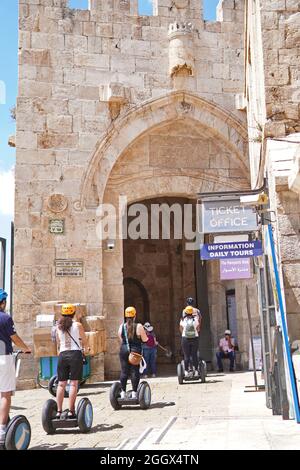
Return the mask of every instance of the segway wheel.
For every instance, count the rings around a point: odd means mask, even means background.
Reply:
[[[148,383],[144,381],[140,383],[138,390],[138,399],[141,409],[145,410],[150,408],[151,402],[151,389]]]
[[[92,404],[88,398],[84,398],[80,400],[80,401],[77,408],[77,416],[78,426],[81,432],[83,433],[87,433],[91,430],[93,422],[93,409]]]
[[[120,398],[121,390],[121,383],[119,382],[114,382],[110,389],[110,403],[114,410],[118,410],[121,409],[121,406],[118,401],[118,398]]]
[[[57,390],[58,384],[58,380],[57,376],[53,376],[50,380],[48,386],[48,390],[50,394],[54,397],[56,397]],[[69,392],[70,386],[68,382],[65,389],[64,398],[69,398]],[[78,390],[79,392],[80,387],[79,383],[78,386]]]
[[[183,381],[184,377],[184,373],[183,370],[182,365],[180,362],[177,366],[177,370],[178,382],[181,386],[182,385],[184,380]]]
[[[31,428],[29,422],[25,416],[20,415],[13,418],[9,423],[7,427],[6,435],[5,440],[5,450],[27,450],[30,444],[31,438]]]
[[[50,435],[55,433],[55,428],[53,427],[52,420],[55,419],[57,411],[57,404],[55,400],[49,399],[44,405],[42,412],[42,424],[43,428],[47,434],[51,434]]]
[[[53,376],[49,381],[48,386],[48,390],[50,394],[54,397],[56,397],[58,382],[57,376]]]
[[[206,362],[203,360],[201,360],[200,365],[200,377],[201,383],[205,383],[206,381],[207,370],[206,366]]]

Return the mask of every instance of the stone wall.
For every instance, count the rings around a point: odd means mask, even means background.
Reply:
[[[299,93],[300,83],[299,60],[300,36],[300,5],[298,0],[261,0],[261,18],[264,59],[265,81],[267,114],[266,137],[280,137],[300,131],[300,104]]]
[[[248,118],[249,126],[257,126],[256,134],[249,128],[249,135],[255,138],[250,140],[250,166],[252,170],[252,185],[261,186],[263,175],[267,175],[270,192],[271,219],[273,223],[276,247],[284,288],[290,335],[291,339],[299,338],[300,331],[300,307],[298,291],[300,287],[299,266],[300,239],[299,194],[290,189],[289,180],[294,164],[294,160],[299,140],[300,97],[299,62],[300,40],[299,30],[300,22],[300,2],[295,0],[262,0],[248,2],[248,23],[250,52],[247,63],[248,77]]]
[[[187,168],[183,163],[185,156],[182,149],[194,142],[188,139],[185,144],[174,138],[160,157],[158,169],[150,169],[157,183],[151,187],[162,196],[174,194],[193,198],[199,189],[242,188],[249,186],[247,152],[246,114],[235,107],[235,95],[243,92],[244,1],[223,0],[220,4],[217,22],[203,22],[201,2],[197,0],[154,0],[154,16],[137,16],[137,0],[91,0],[89,10],[72,10],[67,7],[67,0],[20,0],[19,45],[19,84],[17,104],[17,148],[15,225],[14,314],[20,332],[26,341],[32,342],[32,326],[41,301],[62,298],[89,304],[90,314],[109,314],[111,332],[119,322],[123,306],[123,288],[120,274],[122,266],[122,247],[117,243],[118,261],[111,262],[96,235],[97,218],[95,208],[103,199],[106,186],[115,163],[136,138],[159,125],[179,118],[201,122],[203,132],[209,133],[211,153],[220,143],[223,152],[197,163],[197,155],[188,160]],[[76,278],[60,278],[55,275],[54,259],[80,259],[84,262],[83,276]],[[64,235],[49,234],[49,219],[65,219]],[[135,199],[144,199],[150,186],[136,183]],[[127,175],[121,177],[130,197],[130,182],[126,187]],[[109,290],[112,301],[105,303],[104,298]],[[117,280],[107,278],[108,272],[114,272]],[[115,351],[117,344],[115,340],[108,345]],[[199,166],[197,176],[193,176],[195,165]],[[157,155],[152,155],[151,162],[157,161]],[[201,137],[196,145],[202,148]]]

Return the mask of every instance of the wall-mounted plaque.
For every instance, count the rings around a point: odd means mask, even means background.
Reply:
[[[83,277],[83,270],[84,262],[81,260],[72,260],[62,259],[59,259],[55,260],[55,275],[58,277]]]
[[[50,219],[49,222],[49,232],[53,234],[64,234],[65,228],[65,220],[63,219]]]
[[[62,212],[66,210],[68,205],[68,201],[66,197],[64,195],[60,194],[52,194],[48,199],[48,209],[54,213],[58,213]]]

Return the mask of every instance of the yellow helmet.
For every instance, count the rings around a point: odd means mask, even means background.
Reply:
[[[76,307],[72,304],[63,304],[62,307],[61,312],[63,316],[66,316],[75,314],[76,310]]]
[[[184,312],[188,315],[192,315],[194,312],[194,310],[192,306],[187,306],[184,311],[186,311]]]
[[[128,318],[132,318],[136,316],[136,309],[133,307],[127,307],[125,311],[125,317]]]

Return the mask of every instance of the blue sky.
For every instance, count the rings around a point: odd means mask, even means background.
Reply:
[[[10,226],[13,216],[13,170],[15,162],[15,150],[7,146],[8,137],[15,133],[15,123],[11,117],[10,110],[16,103],[17,87],[18,40],[18,0],[0,0],[0,236],[9,239],[10,230]],[[216,6],[219,0],[204,0],[204,18],[213,20],[215,17]],[[152,11],[151,0],[139,0],[140,14],[151,14]],[[72,8],[85,8],[89,0],[69,0]],[[7,262],[9,264],[9,256]]]

